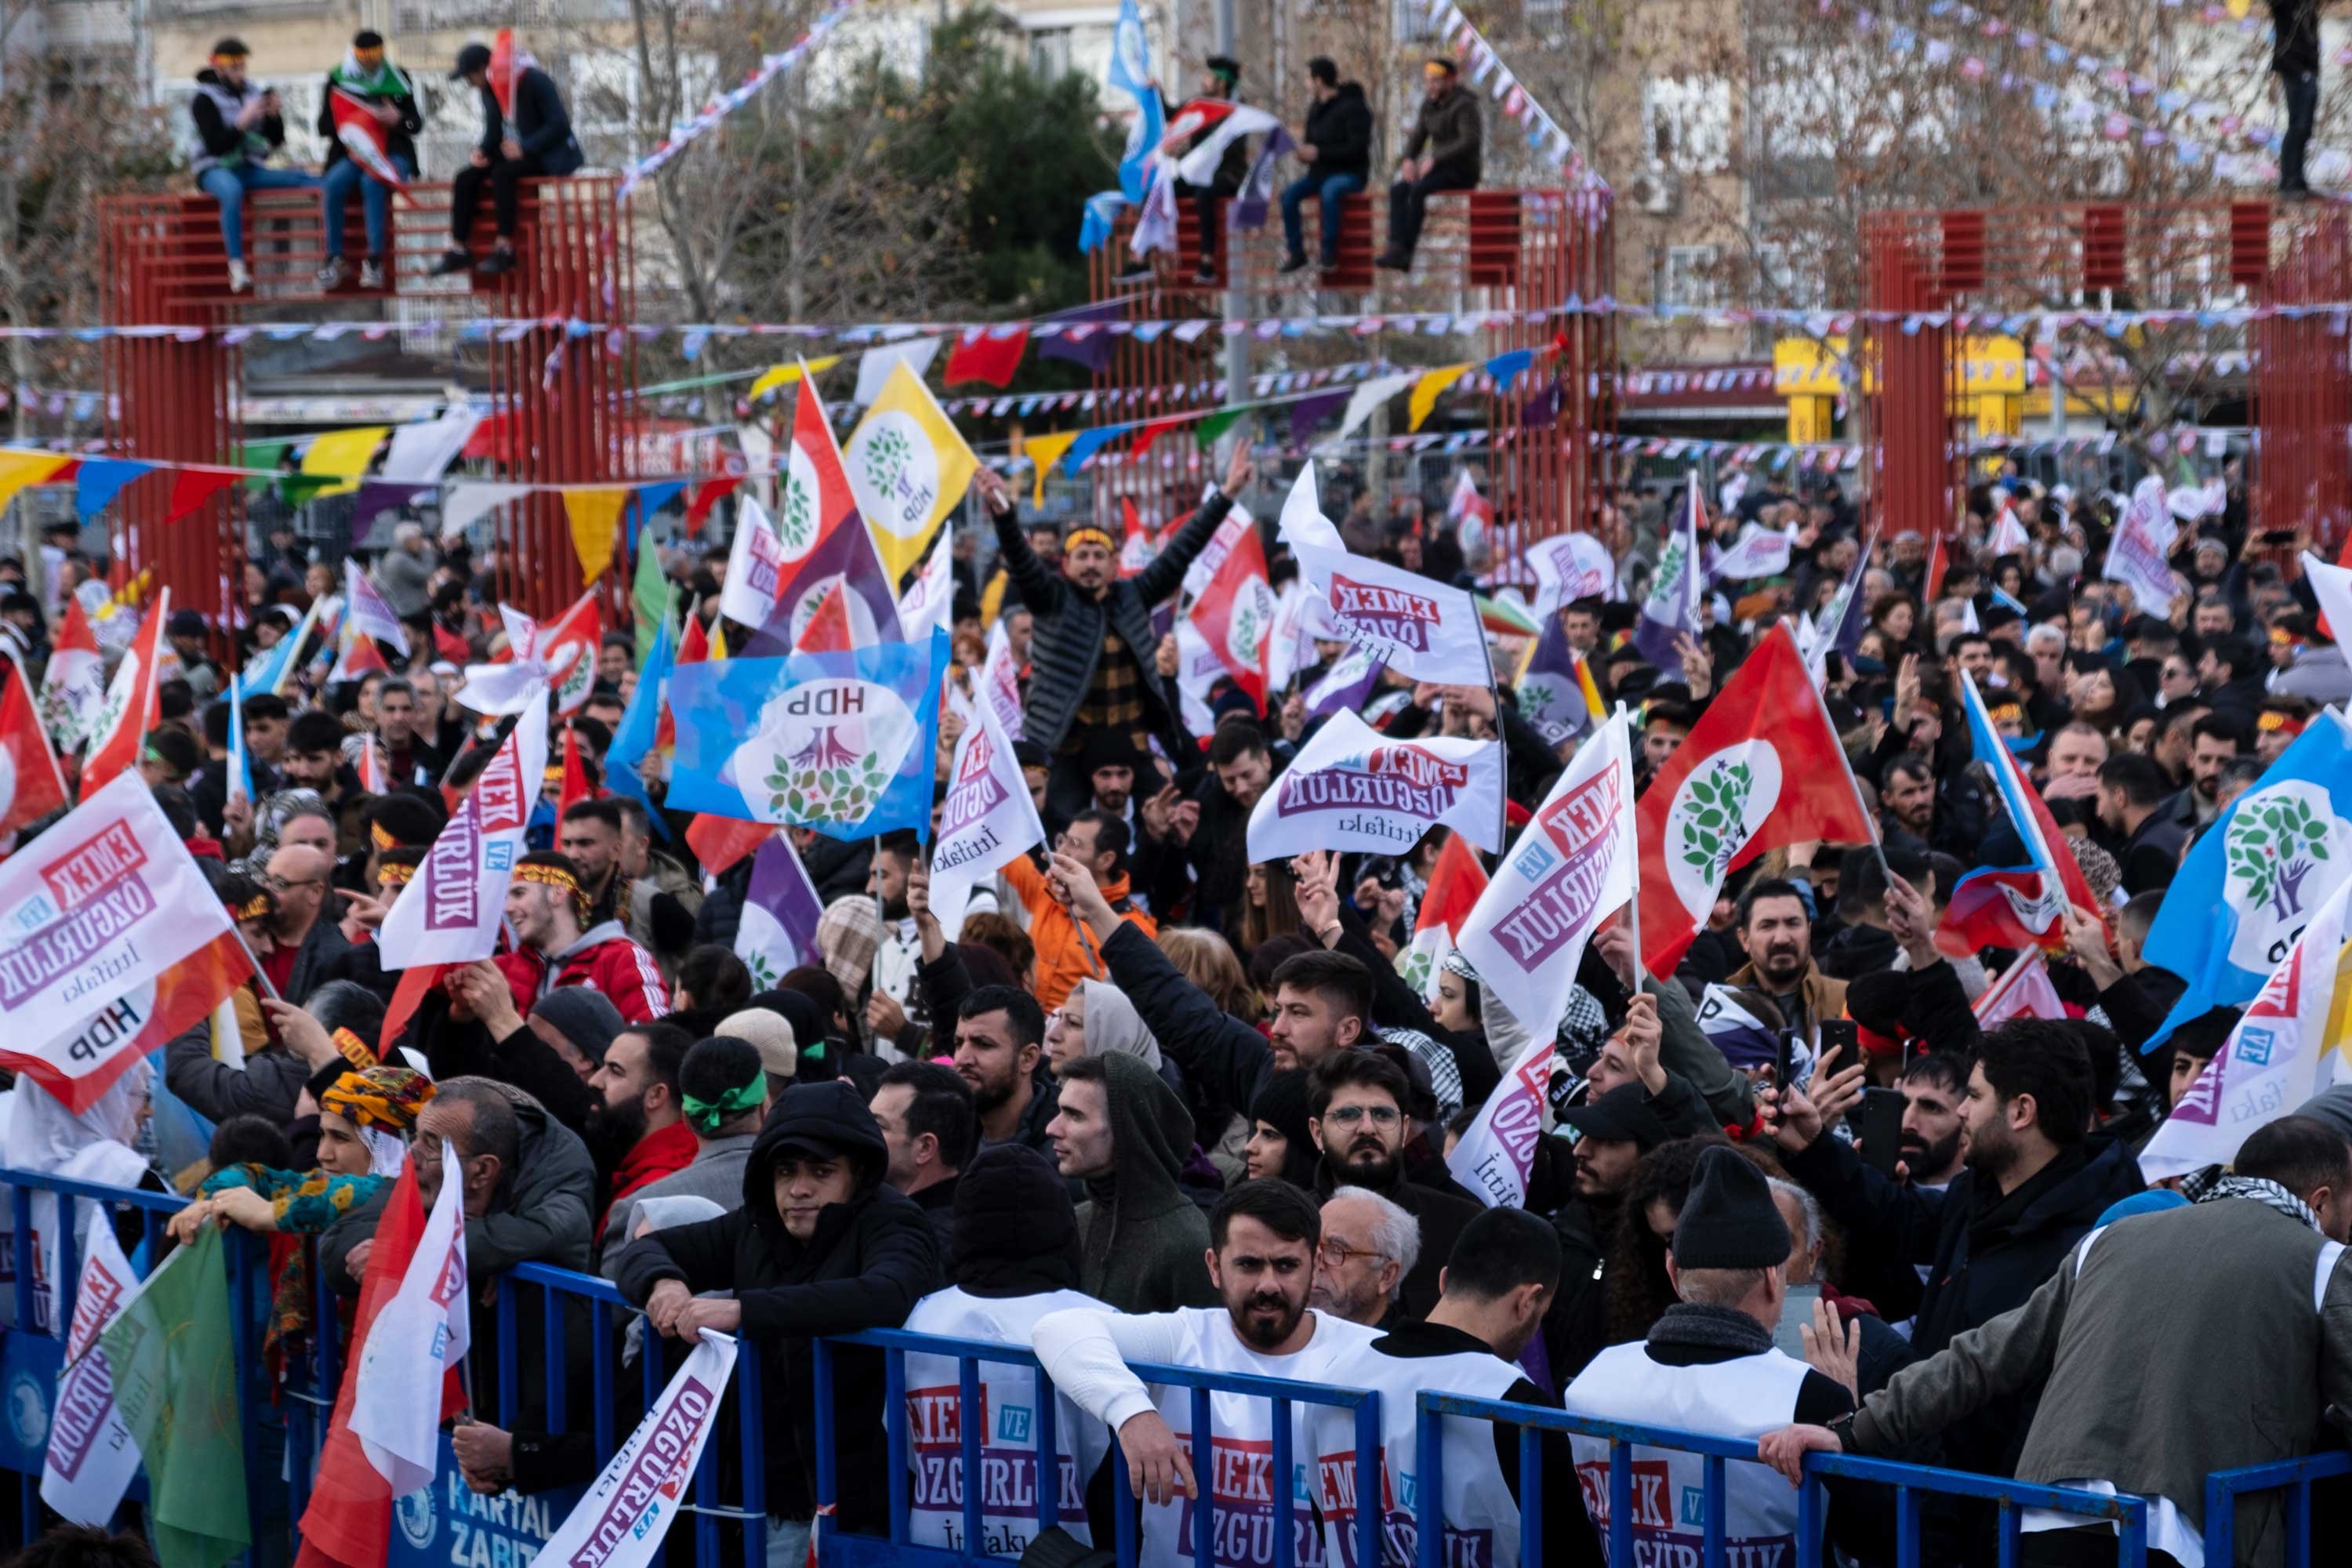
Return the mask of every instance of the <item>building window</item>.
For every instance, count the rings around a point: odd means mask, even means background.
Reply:
[[[1721,174],[1728,166],[1731,127],[1730,83],[1714,79],[1653,79],[1644,83],[1643,104],[1644,147],[1654,165],[1688,174]]]
[[[1029,64],[1032,73],[1042,80],[1054,81],[1069,73],[1072,68],[1073,29],[1068,26],[1034,29],[1028,34]]]
[[[1775,243],[1759,245],[1757,253],[1757,285],[1751,303],[1760,309],[1818,310],[1826,305],[1826,280],[1821,268],[1808,257],[1801,265],[1787,245]]]
[[[1431,8],[1425,0],[1391,0],[1391,19],[1392,36],[1399,44],[1433,38],[1436,36],[1431,18]]]
[[[1655,296],[1662,305],[1687,308],[1708,309],[1720,305],[1720,289],[1717,272],[1719,253],[1715,246],[1671,246],[1665,249]]]

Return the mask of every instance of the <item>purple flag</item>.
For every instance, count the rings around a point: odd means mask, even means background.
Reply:
[[[1362,647],[1352,646],[1328,667],[1327,673],[1303,695],[1308,719],[1317,719],[1342,710],[1358,710],[1378,685],[1385,664],[1376,654]]]
[[[1677,681],[1683,679],[1682,658],[1675,645],[1678,636],[1697,634],[1700,590],[1699,543],[1702,510],[1696,469],[1692,470],[1680,527],[1671,530],[1664,542],[1660,560],[1636,624],[1633,640],[1641,656],[1657,670],[1662,680]]]
[[[1115,299],[1065,311],[1041,321],[1031,335],[1039,359],[1063,359],[1081,364],[1091,372],[1099,373],[1108,367],[1119,338],[1105,330],[1093,331],[1079,340],[1055,333],[1048,336],[1042,329],[1050,325],[1064,326],[1083,323],[1105,324],[1123,318],[1127,301]]]
[[[734,948],[751,973],[755,992],[776,988],[783,974],[801,964],[821,963],[816,935],[823,907],[801,861],[786,837],[780,832],[757,850]]]
[[[1292,445],[1301,447],[1307,446],[1308,437],[1326,416],[1345,407],[1352,395],[1352,389],[1342,389],[1319,393],[1299,399],[1289,406]]]

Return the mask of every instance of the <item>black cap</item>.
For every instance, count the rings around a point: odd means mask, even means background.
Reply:
[[[477,42],[465,45],[458,53],[451,79],[459,80],[474,71],[486,71],[492,61],[492,52],[488,46]]]
[[[1692,1186],[1678,1219],[1671,1244],[1675,1262],[1680,1270],[1777,1268],[1786,1261],[1792,1246],[1791,1236],[1762,1173],[1732,1148],[1710,1147],[1701,1153]]]
[[[1596,1099],[1560,1112],[1559,1120],[1588,1138],[1609,1142],[1633,1142],[1643,1153],[1673,1140],[1673,1133],[1648,1103],[1648,1093],[1638,1082],[1619,1085]]]
[[[184,608],[173,613],[166,625],[167,635],[173,637],[201,637],[206,635],[208,628],[202,612]]]

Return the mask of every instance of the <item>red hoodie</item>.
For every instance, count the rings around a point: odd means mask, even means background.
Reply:
[[[527,1018],[540,999],[558,986],[585,984],[602,990],[627,1022],[641,1023],[665,1016],[669,1011],[667,988],[653,955],[628,937],[618,921],[607,921],[592,929],[562,952],[544,956],[529,947],[497,955],[494,960],[508,980],[518,1011]]]

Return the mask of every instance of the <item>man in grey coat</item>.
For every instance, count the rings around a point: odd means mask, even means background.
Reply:
[[[1853,1415],[1830,1426],[1791,1426],[1761,1439],[1760,1457],[1795,1481],[1808,1450],[1885,1456],[2000,1397],[2047,1381],[2016,1471],[2020,1480],[2138,1496],[2148,1502],[2150,1564],[2201,1562],[2206,1476],[2302,1455],[2324,1446],[2326,1412],[2352,1410],[2352,1272],[2341,1266],[2352,1224],[2352,1147],[2334,1126],[2293,1115],[2259,1128],[2242,1145],[2232,1168],[2189,1206],[2126,1217],[2092,1231],[2022,1306],[1957,1336],[1944,1351],[1899,1373]],[[2026,1564],[2114,1561],[2107,1527],[2029,1509],[2021,1524]],[[2254,1493],[2239,1507],[2236,1562],[2259,1567],[2285,1562],[2284,1497]]]
[[[651,1183],[614,1204],[601,1246],[599,1270],[609,1279],[618,1280],[621,1254],[636,1236],[642,1206],[650,1201],[675,1196],[697,1196],[711,1200],[722,1212],[739,1207],[742,1198],[743,1170],[769,1105],[768,1080],[758,1048],[747,1040],[721,1036],[699,1041],[688,1050],[678,1071],[682,1117],[694,1134],[698,1150],[688,1165]]]

